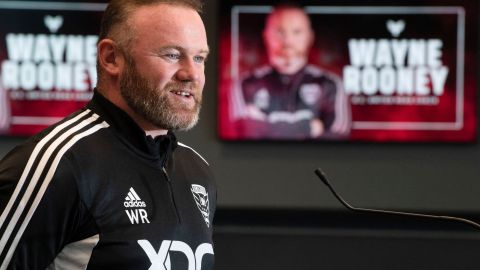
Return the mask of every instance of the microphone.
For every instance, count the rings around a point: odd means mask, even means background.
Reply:
[[[446,220],[460,222],[474,227],[480,230],[480,224],[477,223],[468,219],[450,216],[445,216],[425,214],[395,211],[375,209],[361,208],[351,206],[351,205],[338,194],[328,180],[325,174],[318,168],[315,171],[315,173],[320,179],[329,189],[338,200],[348,209],[355,212],[370,213],[375,213],[404,216],[425,218]]]

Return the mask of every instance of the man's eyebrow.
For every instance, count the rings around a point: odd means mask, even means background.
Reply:
[[[182,47],[173,45],[165,45],[167,46],[163,46],[157,49],[156,51],[160,52],[168,50],[172,50],[172,49],[180,51],[184,51],[184,49]]]
[[[210,49],[208,47],[207,49],[203,49],[199,52],[202,53],[204,53],[208,55],[210,53]]]

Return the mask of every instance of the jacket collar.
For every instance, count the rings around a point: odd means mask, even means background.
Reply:
[[[177,146],[177,139],[173,132],[169,131],[168,134],[153,138],[150,136],[146,136],[145,131],[139,127],[137,123],[124,111],[115,105],[98,92],[95,90],[92,100],[87,105],[87,107],[102,117],[115,131],[119,135],[121,139],[135,148],[155,159],[161,159],[162,167],[168,158]]]

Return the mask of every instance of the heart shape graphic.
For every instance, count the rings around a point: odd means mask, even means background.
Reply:
[[[392,35],[394,37],[398,37],[402,33],[405,28],[406,25],[404,20],[400,20],[396,21],[392,20],[388,20],[386,24],[388,30]]]
[[[48,15],[44,17],[44,22],[45,26],[49,29],[51,33],[56,33],[60,28],[63,24],[63,17],[59,15],[60,16],[54,16]]]

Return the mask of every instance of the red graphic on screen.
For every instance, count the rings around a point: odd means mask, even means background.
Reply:
[[[59,3],[54,10],[48,10],[43,3],[33,3],[29,8],[27,3],[20,8],[0,9],[0,133],[12,135],[31,135],[60,120],[69,114],[83,107],[91,98],[96,81],[96,48],[98,27],[103,10],[103,5],[74,5],[67,3]]]
[[[220,37],[219,118],[219,135],[224,140],[306,140],[399,141],[449,141],[466,142],[476,140],[475,45],[476,36],[475,9],[462,6],[405,6],[371,7],[367,10],[360,6],[312,6],[302,7],[310,23],[314,38],[303,63],[298,59],[300,44],[309,44],[308,37],[304,40],[289,34],[288,29],[276,28],[273,34],[268,32],[273,20],[278,19],[278,7],[266,6],[236,6],[230,4],[231,13],[222,18]],[[320,136],[312,136],[311,119],[319,119],[324,133]],[[302,29],[293,29],[295,15],[289,14],[291,32],[301,36]],[[293,67],[297,65],[303,66],[300,70],[292,68],[294,75],[282,66]],[[282,42],[271,42],[274,35],[281,36]],[[264,126],[265,119],[277,125]],[[347,130],[341,137],[336,130]],[[350,120],[336,122],[340,118]]]

